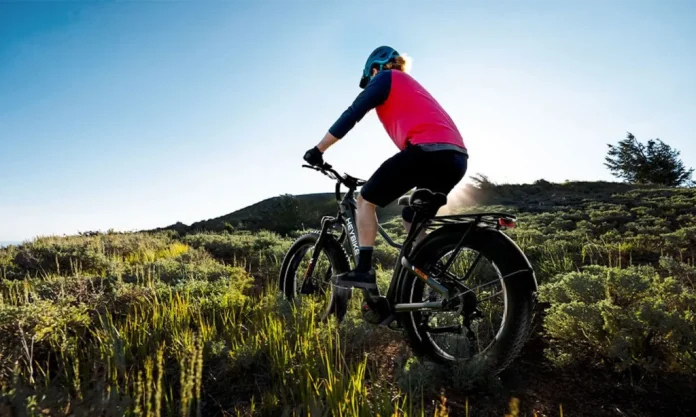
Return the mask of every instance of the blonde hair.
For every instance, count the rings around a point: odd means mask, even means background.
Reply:
[[[409,73],[412,66],[412,58],[407,55],[403,54],[396,57],[392,60],[383,66],[383,69],[395,69],[407,73]]]

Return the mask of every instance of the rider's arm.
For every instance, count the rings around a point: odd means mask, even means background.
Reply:
[[[323,153],[331,146],[336,143],[339,139],[329,132],[327,132],[324,137],[319,143],[316,147]]]
[[[363,91],[359,94],[351,105],[343,113],[330,128],[329,130],[317,147],[323,152],[336,142],[344,137],[354,126],[358,122],[362,119],[367,112],[381,104],[388,98],[391,86],[391,71],[381,71],[376,74]]]

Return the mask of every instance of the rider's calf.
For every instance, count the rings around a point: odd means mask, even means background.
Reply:
[[[405,206],[402,210],[402,218],[404,227],[407,233],[409,232],[414,218],[415,216],[415,212],[413,208],[409,206]],[[418,244],[426,235],[426,231],[424,228],[415,239],[414,244]]]
[[[357,200],[357,223],[359,239],[359,243],[361,247],[373,247],[376,239],[377,231],[378,227],[376,211],[376,206],[372,203],[364,199],[360,193]]]

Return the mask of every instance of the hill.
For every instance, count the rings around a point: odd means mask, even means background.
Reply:
[[[246,230],[251,231],[268,230],[282,234],[286,234],[298,229],[309,228],[318,228],[322,217],[328,215],[336,216],[338,209],[335,193],[315,193],[317,194],[293,195],[287,194],[266,199],[228,214],[215,218],[199,221],[189,225],[181,223],[151,230],[152,231],[173,230],[182,235],[204,231],[215,232],[238,230]],[[401,209],[394,203],[384,208],[378,208],[377,212],[380,219],[388,219],[400,214]]]
[[[570,182],[559,184],[539,180],[533,184],[511,184],[497,185],[486,182],[477,187],[470,185],[463,186],[452,193],[447,207],[443,208],[442,213],[455,212],[467,207],[472,208],[484,206],[501,206],[521,212],[539,212],[572,207],[580,207],[588,201],[599,201],[610,202],[616,195],[634,190],[658,188],[611,182]],[[338,208],[334,193],[315,193],[317,194],[293,195],[288,194],[266,199],[228,214],[187,225],[180,222],[169,226],[153,229],[149,231],[173,230],[182,235],[207,231],[216,232],[239,230],[257,231],[264,230],[276,232],[284,235],[298,229],[319,227],[322,216],[335,215]],[[380,222],[384,223],[401,214],[401,208],[394,202],[384,208],[377,208],[377,214]]]

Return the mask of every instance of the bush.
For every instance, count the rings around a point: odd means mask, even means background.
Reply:
[[[249,233],[221,234],[204,233],[186,236],[183,241],[192,247],[205,249],[209,253],[218,261],[227,264],[245,266],[247,270],[260,276],[274,276],[278,273],[281,262],[292,242],[273,232],[263,231],[253,234]]]
[[[17,246],[10,246],[9,248],[0,248],[0,278],[7,279],[19,275],[20,271],[19,267],[15,264],[14,259],[16,255],[17,251]]]
[[[69,358],[77,354],[77,341],[87,333],[91,321],[85,304],[75,304],[69,299],[63,299],[55,301],[38,299],[30,303],[19,305],[0,304],[0,382],[8,379],[16,364],[20,364],[22,370],[27,369],[32,372],[33,363],[27,360],[26,356],[30,353],[32,361],[38,358],[45,359],[50,351],[57,352],[63,352]]]
[[[9,269],[8,277],[41,276],[68,274],[79,275],[120,276],[127,265],[136,265],[154,262],[160,259],[174,258],[187,252],[190,248],[186,245],[174,240],[170,233],[150,234],[109,234],[91,233],[86,235],[63,237],[43,237],[21,246],[13,251],[3,250],[0,254],[0,272],[4,271],[1,266],[7,265],[7,253],[12,253],[13,268]]]
[[[547,354],[557,365],[587,361],[609,364],[620,370],[638,368],[650,372],[665,371],[691,373],[696,371],[696,358],[693,353],[696,348],[696,293],[693,287],[683,284],[692,268],[663,260],[663,269],[677,275],[661,276],[653,266],[633,266],[623,269],[600,266],[588,266],[581,272],[573,272],[560,275],[551,284],[542,285],[539,299],[552,303],[544,322],[544,327],[554,342]]]

